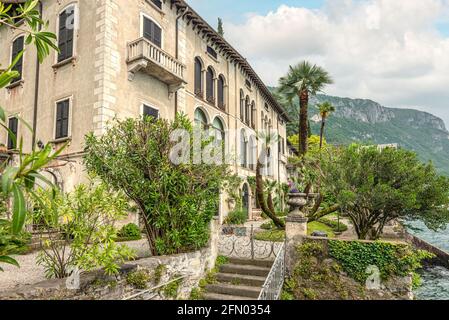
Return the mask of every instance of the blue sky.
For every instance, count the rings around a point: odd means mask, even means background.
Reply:
[[[194,10],[201,14],[212,26],[216,26],[217,17],[222,17],[223,20],[230,21],[234,23],[239,23],[243,22],[248,14],[255,13],[264,15],[270,11],[276,10],[282,4],[290,6],[310,8],[311,9],[323,7],[325,0],[224,0],[187,0]]]
[[[449,0],[186,0],[213,27],[217,27],[217,18],[221,17],[224,22],[225,38],[248,60],[267,85],[277,85],[279,77],[284,76],[290,65],[306,60],[324,67],[334,78],[335,84],[326,88],[326,93],[344,97],[372,99],[387,107],[410,108],[426,111],[442,118],[449,126]]]

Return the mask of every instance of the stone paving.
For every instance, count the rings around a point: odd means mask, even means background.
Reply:
[[[39,252],[32,252],[34,253],[13,257],[20,263],[20,269],[14,266],[2,264],[4,272],[0,272],[0,292],[24,285],[37,283],[46,280],[44,273],[44,268],[36,264],[36,259]],[[149,256],[149,247],[146,239],[142,239],[142,240],[130,242],[122,243],[127,245],[136,251],[138,257],[144,257]]]

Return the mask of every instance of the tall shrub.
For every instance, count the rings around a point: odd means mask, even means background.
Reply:
[[[73,192],[65,194],[59,191],[38,189],[32,195],[31,199],[34,206],[31,218],[42,223],[39,227],[42,249],[37,256],[37,263],[45,268],[45,275],[49,278],[66,278],[76,268],[87,271],[102,267],[107,274],[117,274],[121,263],[134,257],[135,253],[125,245],[118,245],[115,241],[117,237],[117,231],[114,224],[117,220],[124,219],[127,215],[128,203],[126,198],[123,194],[112,191],[104,184],[98,185],[77,185]]]
[[[172,133],[181,128],[192,135],[193,129],[191,122],[184,115],[178,115],[173,122],[161,119],[155,121],[153,118],[117,120],[104,136],[98,137],[91,134],[86,137],[87,152],[85,162],[87,169],[118,190],[122,190],[129,198],[135,202],[143,219],[151,252],[155,255],[172,254],[195,250],[205,246],[209,239],[209,223],[217,211],[219,200],[219,192],[227,175],[227,169],[225,165],[187,163],[176,165],[170,159],[171,150],[179,143],[170,139]],[[190,155],[195,156],[192,147]],[[208,143],[204,142],[203,147]]]
[[[353,145],[334,152],[328,159],[323,157],[322,168],[324,175],[323,184],[328,193],[334,197],[343,210],[350,218],[360,239],[378,239],[382,234],[385,226],[391,221],[397,219],[420,219],[430,228],[436,230],[442,227],[444,228],[449,220],[449,181],[447,177],[439,176],[431,163],[427,164],[421,163],[415,153],[402,149],[397,150],[390,147],[379,151],[377,147],[368,147]]]

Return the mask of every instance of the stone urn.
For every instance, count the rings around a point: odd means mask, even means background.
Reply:
[[[288,197],[289,197],[287,204],[290,206],[290,211],[289,216],[295,216],[305,218],[305,214],[301,210],[307,205],[308,201],[308,197],[306,194],[297,192],[299,193],[292,192],[294,193],[289,193]]]

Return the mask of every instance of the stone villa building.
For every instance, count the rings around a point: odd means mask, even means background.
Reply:
[[[255,175],[255,168],[250,161],[260,144],[255,137],[260,130],[276,130],[280,141],[271,153],[269,178],[281,182],[287,182],[287,164],[286,122],[290,119],[246,60],[210,26],[183,0],[42,0],[40,4],[44,21],[49,21],[48,31],[57,34],[60,53],[53,51],[43,64],[38,65],[35,47],[28,46],[16,68],[22,76],[0,92],[0,103],[9,113],[8,123],[11,130],[24,137],[24,149],[29,152],[33,145],[51,142],[57,147],[68,141],[69,145],[59,160],[48,169],[49,174],[66,192],[85,180],[86,175],[82,163],[84,135],[92,131],[99,136],[105,132],[108,122],[114,118],[138,117],[144,114],[173,120],[177,112],[182,112],[197,123],[214,130],[224,139],[227,152],[237,155],[232,169],[244,179]],[[23,32],[2,25],[0,29],[0,64],[5,67],[24,47]],[[250,213],[254,204],[247,182],[242,185],[242,194]],[[0,131],[0,143],[13,149],[5,131]],[[17,114],[34,128],[34,135],[17,120]],[[220,207],[221,218],[230,210],[224,198]]]

